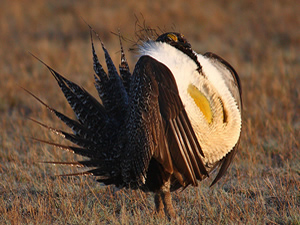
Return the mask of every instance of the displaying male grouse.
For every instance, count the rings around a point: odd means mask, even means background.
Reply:
[[[131,75],[121,44],[121,62],[118,73],[105,47],[101,41],[105,56],[108,72],[107,74],[99,62],[92,41],[92,46],[95,76],[95,86],[99,94],[101,103],[93,97],[85,90],[62,76],[47,65],[77,117],[76,121],[50,107],[34,96],[68,126],[72,129],[73,134],[58,130],[40,123],[55,133],[76,144],[76,146],[67,146],[41,141],[67,150],[89,158],[85,161],[75,162],[53,162],[57,164],[63,164],[95,168],[79,174],[88,174],[96,176],[99,182],[109,185],[113,184],[120,188],[140,189],[144,191],[154,192],[157,213],[165,212],[167,216],[174,217],[175,213],[172,205],[170,192],[189,185],[198,186],[197,182],[206,178],[216,167],[220,168],[218,173],[212,184],[216,183],[226,171],[237,150],[240,138],[242,106],[241,99],[241,87],[238,75],[230,65],[220,57],[212,53],[198,54],[192,50],[190,43],[179,33],[170,32],[162,34],[155,40],[147,40],[139,47],[140,57]]]

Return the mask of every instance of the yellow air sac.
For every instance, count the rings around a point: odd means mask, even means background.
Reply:
[[[208,100],[200,91],[199,89],[192,84],[189,84],[188,88],[187,90],[189,94],[193,99],[198,108],[199,108],[205,117],[208,123],[210,124],[212,121],[212,113],[209,101]]]

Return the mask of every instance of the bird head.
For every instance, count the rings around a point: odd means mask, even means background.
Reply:
[[[156,40],[156,42],[161,42],[166,43],[174,47],[190,57],[197,65],[198,67],[198,72],[201,72],[201,66],[194,51],[192,49],[191,45],[183,35],[179,33],[173,32],[168,32],[159,36]]]
[[[161,35],[155,40],[157,41],[164,42],[169,44],[181,50],[187,50],[191,51],[191,44],[186,40],[182,34],[173,32],[169,32]]]

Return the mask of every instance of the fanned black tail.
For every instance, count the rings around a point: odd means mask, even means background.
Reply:
[[[61,130],[56,129],[32,119],[30,119],[56,134],[72,142],[80,147],[57,144],[33,138],[40,142],[54,146],[89,158],[89,160],[77,162],[46,162],[49,163],[82,167],[97,167],[89,171],[68,175],[93,175],[98,177],[98,181],[108,184],[114,184],[117,186],[125,186],[122,182],[120,167],[120,161],[122,158],[122,141],[121,141],[123,125],[128,111],[128,92],[131,74],[128,66],[120,38],[121,50],[121,63],[119,67],[120,75],[118,73],[104,45],[96,33],[100,41],[105,55],[108,72],[107,74],[98,60],[91,33],[92,50],[95,75],[95,85],[102,103],[98,101],[83,88],[64,77],[42,61],[34,56],[36,58],[46,66],[56,80],[60,88],[74,112],[78,120],[72,119],[49,106],[29,91],[25,90],[42,104],[68,126],[72,129],[73,133],[69,133]]]

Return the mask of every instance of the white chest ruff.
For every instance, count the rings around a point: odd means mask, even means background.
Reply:
[[[155,42],[150,42],[141,47],[141,55],[148,55],[154,58],[168,67],[172,73],[176,81],[181,99],[196,135],[205,157],[203,159],[204,163],[215,163],[224,157],[236,144],[240,136],[241,124],[241,114],[238,108],[237,103],[227,87],[219,70],[207,59],[201,55],[198,55],[198,61],[200,62],[204,76],[197,71],[197,66],[191,58],[175,48],[165,43]],[[212,115],[212,121],[209,123],[202,112],[196,104],[194,100],[188,92],[188,87],[191,83],[194,86],[205,96],[209,103]]]

